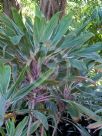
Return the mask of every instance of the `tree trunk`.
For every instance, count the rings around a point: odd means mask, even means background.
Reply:
[[[20,6],[17,0],[3,0],[4,13],[10,17],[11,17],[11,7],[14,7],[19,10]]]
[[[61,12],[61,18],[63,16],[65,12],[66,0],[40,0],[40,7],[43,13],[47,19],[49,19],[57,12]]]

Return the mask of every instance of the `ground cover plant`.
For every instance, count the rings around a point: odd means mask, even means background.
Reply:
[[[0,14],[0,132],[2,136],[44,136],[87,136],[101,136],[102,120],[101,116],[102,108],[101,77],[102,73],[101,72],[102,60],[100,51],[102,47],[101,37],[95,40],[96,34],[91,30],[89,26],[94,26],[93,18],[85,17],[87,19],[76,25],[75,24],[75,20],[71,11],[67,14],[61,18],[60,11],[52,16],[48,21],[37,6],[35,12],[35,16],[29,16],[25,15],[18,11],[14,8],[12,8],[12,19],[4,14]]]

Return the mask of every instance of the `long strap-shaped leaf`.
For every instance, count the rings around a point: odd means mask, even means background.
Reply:
[[[81,46],[86,42],[92,37],[95,36],[90,32],[86,32],[76,37],[71,36],[73,37],[66,37],[66,38],[62,45],[60,46],[63,48],[69,48],[80,47]]]
[[[10,66],[6,65],[6,67],[4,64],[0,63],[0,93],[5,96],[8,91],[9,81],[10,83],[11,70]]]
[[[84,106],[75,102],[68,100],[62,99],[62,101],[63,101],[70,104],[70,103],[74,105],[72,106],[76,106],[74,107],[76,108],[80,111],[79,112],[88,116],[90,117],[88,118],[95,120],[96,121],[100,121],[102,119],[92,111]]]
[[[27,95],[29,93],[35,88],[39,87],[43,82],[47,80],[49,76],[53,73],[54,69],[53,70],[51,69],[49,70],[40,76],[40,78],[33,83],[29,85],[28,86],[23,88],[19,90],[13,95],[11,100],[12,102],[17,101],[21,99]]]
[[[24,81],[24,75],[26,71],[27,67],[25,66],[21,72],[18,78],[11,88],[9,89],[9,93],[7,98],[10,99],[8,98],[12,97],[13,94],[15,94],[17,89],[19,85],[22,81],[23,79]]]
[[[17,125],[16,129],[15,134],[14,136],[21,136],[24,129],[27,123],[28,119],[28,117],[26,117]]]
[[[2,96],[0,96],[0,126],[2,126],[4,121],[5,110],[6,102],[5,98]]]

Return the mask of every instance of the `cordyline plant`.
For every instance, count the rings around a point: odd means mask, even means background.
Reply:
[[[89,71],[87,66],[90,61],[101,63],[102,61],[101,57],[95,52],[102,49],[102,43],[97,43],[91,46],[88,45],[88,41],[95,35],[83,29],[90,23],[90,19],[86,22],[78,29],[71,30],[71,23],[73,22],[71,13],[63,17],[59,21],[59,13],[55,14],[50,20],[46,21],[46,20],[39,11],[39,14],[35,15],[34,20],[28,17],[22,17],[21,12],[20,14],[13,8],[13,20],[7,16],[3,14],[0,17],[1,28],[0,29],[0,54],[1,58],[0,60],[11,65],[15,72],[12,74],[14,85],[19,82],[20,85],[16,87],[18,91],[19,95],[19,99],[25,98],[27,102],[29,108],[26,112],[30,110],[28,126],[27,131],[27,136],[29,136],[32,132],[32,124],[35,120],[34,116],[35,117],[40,120],[44,127],[40,127],[41,134],[45,133],[45,129],[48,130],[48,125],[47,118],[42,113],[35,110],[35,109],[39,109],[43,110],[46,115],[48,114],[49,118],[51,118],[51,113],[54,118],[53,125],[55,122],[55,128],[53,131],[52,136],[54,136],[56,132],[58,124],[61,118],[61,113],[67,110],[71,116],[75,121],[79,119],[82,114],[85,114],[94,120],[100,120],[100,117],[91,111],[81,105],[74,102],[74,99],[70,92],[77,86],[79,82],[82,82],[87,80],[91,81],[86,77],[80,76],[80,72],[83,73]],[[17,66],[17,72],[24,68],[26,64],[27,68],[22,81],[17,80],[14,75],[16,74],[15,70]],[[16,91],[15,86],[12,90],[14,96],[16,97]],[[24,89],[19,90],[19,86],[22,88],[26,88],[26,92]],[[11,99],[12,95],[10,92],[9,96]],[[44,71],[45,75],[44,73],[43,78],[41,75]],[[38,80],[41,76],[41,81]],[[49,70],[53,68],[55,70]],[[48,79],[49,75],[51,77]],[[44,106],[43,101],[45,104]],[[62,109],[61,104],[63,107]],[[52,101],[49,100],[52,99]]]
[[[5,65],[1,63],[0,64],[0,110],[1,108],[0,117],[0,126],[2,125],[5,118],[5,114],[10,106],[11,106],[11,104],[15,103],[26,96],[31,90],[38,87],[49,77],[53,70],[50,70],[43,74],[34,82],[25,87],[19,87],[19,85],[22,81],[23,77],[24,79],[24,74],[27,68],[28,67],[24,67],[23,71],[20,74],[18,78],[15,83],[10,84],[11,74],[11,67],[9,65]]]

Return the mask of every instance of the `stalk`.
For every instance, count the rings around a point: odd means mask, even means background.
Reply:
[[[30,136],[30,131],[32,123],[32,117],[33,113],[32,112],[35,106],[35,102],[33,102],[29,104],[29,108],[31,111],[30,116],[29,114],[29,119],[27,132],[27,136]]]
[[[57,129],[59,121],[60,120],[58,120],[55,127],[54,128],[52,135],[53,136],[55,136]]]

